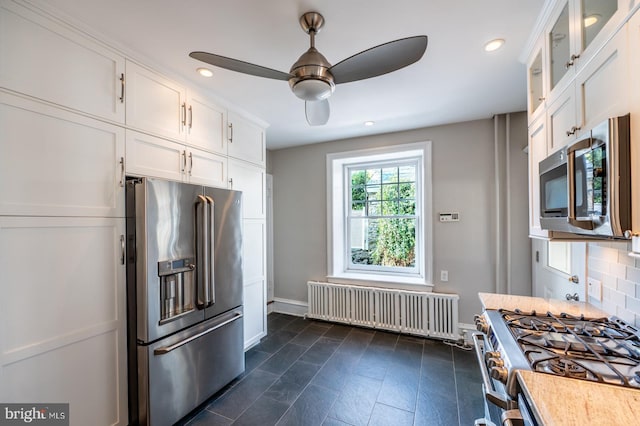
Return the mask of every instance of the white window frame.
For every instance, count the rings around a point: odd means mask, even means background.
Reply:
[[[432,218],[432,170],[431,141],[336,153],[327,155],[327,240],[328,278],[331,282],[382,284],[393,286],[397,284],[407,285],[432,286],[432,249],[433,245]],[[421,190],[416,195],[416,214],[419,218],[416,224],[416,268],[411,272],[402,272],[383,270],[358,270],[358,268],[348,268],[351,262],[347,252],[347,208],[349,208],[349,182],[346,175],[349,166],[378,162],[389,162],[418,159],[416,180],[421,179],[419,185]]]

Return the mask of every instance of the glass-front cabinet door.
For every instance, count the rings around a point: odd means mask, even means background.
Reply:
[[[543,87],[542,51],[539,51],[530,65],[528,70],[529,90],[529,112],[534,113],[544,100]]]
[[[570,16],[569,2],[565,4],[561,12],[548,34],[550,78],[550,89],[553,90],[571,67],[567,64],[571,55]]]
[[[580,19],[581,39],[582,51],[586,50],[591,43],[615,14],[618,10],[618,0],[580,0],[580,8],[581,14]]]
[[[578,72],[582,66],[586,64],[604,42],[606,37],[597,37],[601,34],[610,34],[623,15],[619,4],[621,0],[569,0],[559,4],[555,15],[556,19],[551,21],[546,33],[548,50],[547,58],[548,62],[547,66],[549,79],[548,86],[549,93],[555,89],[566,75]]]

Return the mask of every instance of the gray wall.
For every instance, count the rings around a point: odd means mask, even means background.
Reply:
[[[475,121],[395,133],[283,149],[269,152],[268,169],[273,175],[275,298],[307,302],[306,282],[310,280],[326,281],[327,270],[326,185],[326,154],[331,153],[429,140],[433,141],[433,181],[434,291],[460,294],[460,322],[473,323],[473,314],[481,312],[477,292],[494,292],[496,288],[496,239],[499,234],[496,222],[496,188],[503,190],[496,182],[496,168],[494,119]],[[525,249],[516,250],[519,263],[529,264],[526,209],[527,197],[527,159],[521,148],[527,144],[526,117],[524,113],[511,114],[511,144],[518,147],[510,152],[516,157],[516,165],[511,167],[511,172],[519,177],[511,189],[517,195],[511,198],[511,203],[525,203],[523,208],[510,210],[520,215],[517,226],[524,227],[521,243]],[[460,213],[461,222],[443,223],[437,222],[438,212],[456,211]],[[449,282],[440,283],[440,271],[444,269],[449,271]],[[525,273],[522,278],[529,281],[523,286],[530,288],[530,273]],[[523,260],[519,260],[521,250],[527,254]]]

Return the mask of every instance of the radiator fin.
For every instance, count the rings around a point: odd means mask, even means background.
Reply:
[[[309,281],[308,286],[308,317],[313,318],[368,327],[442,339],[458,340],[458,295],[416,291],[384,289],[375,287],[355,286]]]

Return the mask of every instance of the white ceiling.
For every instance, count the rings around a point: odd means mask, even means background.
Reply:
[[[267,134],[267,149],[274,149],[323,141],[410,129],[491,117],[493,114],[526,110],[526,69],[520,59],[546,0],[394,0],[181,0],[38,0],[35,4],[44,4],[92,34],[106,38],[115,45],[143,60],[150,59],[155,66],[183,77],[269,123]],[[376,78],[339,85],[330,99],[331,117],[327,125],[312,127],[305,121],[304,102],[294,96],[286,82],[255,77],[214,67],[214,78],[205,79],[195,74],[195,69],[203,64],[189,57],[188,52],[199,50],[211,52],[286,72],[308,46],[308,37],[299,26],[298,19],[305,12],[311,10],[322,13],[326,24],[316,38],[316,47],[333,64],[363,50],[395,39],[424,34],[429,37],[426,54],[420,61],[401,70]],[[484,53],[483,43],[495,38],[503,38],[507,41],[500,51]],[[366,127],[362,123],[368,120],[376,121],[374,126]]]

